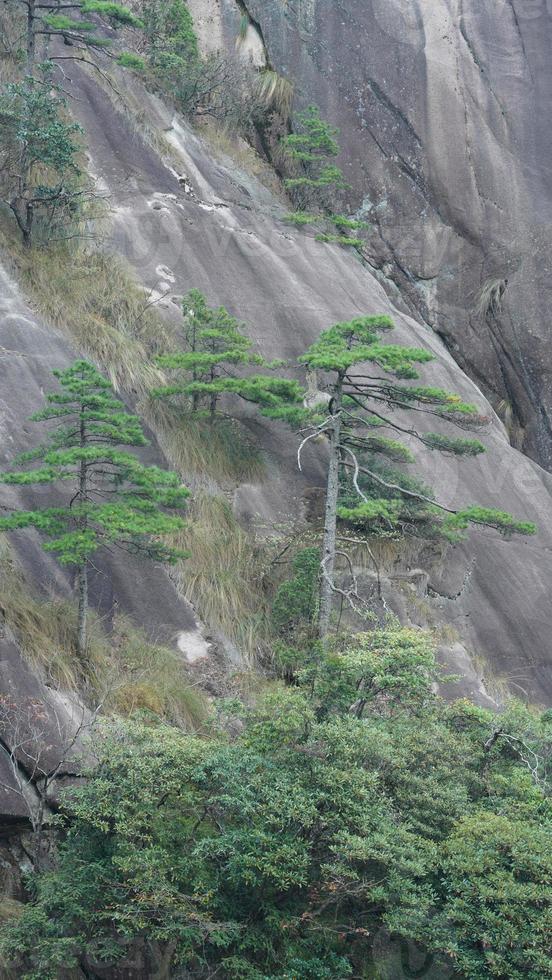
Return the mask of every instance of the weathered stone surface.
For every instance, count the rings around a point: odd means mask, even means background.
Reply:
[[[30,415],[43,407],[45,393],[55,388],[54,369],[66,366],[79,355],[59,334],[47,327],[34,316],[5,270],[0,268],[0,470],[8,470],[15,455],[35,446],[44,435],[41,426],[28,421]],[[159,642],[173,642],[176,648],[179,632],[195,628],[195,618],[188,604],[180,600],[164,568],[131,559],[122,554],[99,554],[91,580],[91,603],[108,619],[117,610],[128,613]],[[56,561],[42,550],[38,534],[27,532],[9,535],[24,569],[46,596],[50,592],[68,596],[72,594],[71,572],[62,569]],[[43,502],[52,504],[56,498],[51,488],[38,486],[30,488],[3,486],[0,495],[2,508],[31,507]],[[159,462],[159,453],[154,444],[148,451],[146,461]]]
[[[74,709],[78,702],[74,691],[68,699],[46,686],[39,673],[27,664],[10,635],[0,621],[0,696],[5,708],[6,727],[0,734],[0,818],[11,820],[27,818],[28,809],[14,775],[9,756],[2,743],[15,753],[24,775],[33,769],[33,760],[39,759],[38,770],[52,768],[64,754],[72,729],[82,724],[82,712],[75,717]],[[35,445],[42,436],[40,426],[28,422],[29,415],[43,407],[45,393],[55,387],[52,369],[65,367],[78,356],[63,338],[40,322],[27,306],[10,277],[0,267],[0,470],[9,469],[14,455]],[[91,579],[91,601],[108,623],[116,611],[127,613],[154,641],[167,643],[177,649],[182,630],[191,636],[199,634],[193,610],[179,597],[164,568],[136,561],[120,554],[98,556]],[[14,534],[9,537],[30,584],[45,596],[55,594],[68,597],[72,595],[71,573],[64,570],[42,550],[38,536],[33,533]],[[51,488],[25,488],[4,486],[0,494],[0,504],[4,509],[54,504],[58,499]],[[147,456],[153,462],[159,461],[159,451],[152,445]],[[61,774],[70,774],[73,768],[69,757],[62,767]],[[25,743],[18,748],[14,738]]]
[[[468,543],[451,551],[444,563],[426,568],[429,578],[425,624],[452,623],[463,646],[489,664],[491,673],[544,702],[552,693],[552,663],[548,646],[552,616],[548,599],[552,534],[550,527],[552,477],[510,446],[505,430],[474,383],[464,375],[432,329],[395,309],[374,274],[352,253],[316,242],[305,234],[290,230],[278,220],[282,207],[251,178],[216,162],[195,134],[177,119],[169,136],[181,162],[168,169],[115,111],[94,80],[76,73],[71,71],[80,99],[76,107],[89,135],[94,171],[108,178],[115,214],[113,246],[126,254],[147,286],[155,289],[161,265],[174,279],[175,296],[194,286],[204,290],[211,303],[222,303],[247,323],[252,337],[267,356],[295,358],[323,329],[340,319],[364,313],[390,312],[398,323],[396,339],[429,347],[438,359],[425,373],[427,380],[459,391],[493,419],[485,438],[490,450],[486,457],[457,464],[436,454],[423,458],[425,477],[440,491],[444,504],[473,503],[501,507],[540,524],[540,533],[535,539],[506,542],[490,532],[473,533]],[[283,513],[297,518],[296,504],[320,484],[321,449],[314,448],[304,457],[310,468],[302,476],[296,471],[296,444],[286,429],[250,421],[271,461],[266,485],[243,487],[239,493],[239,511],[251,522],[257,512],[262,522],[281,524]],[[175,171],[185,173],[191,194],[182,186]],[[146,112],[155,107],[145,92],[141,101]],[[477,686],[472,676],[465,689],[474,692]]]
[[[443,338],[457,361],[475,378],[510,425],[513,441],[548,468],[552,468],[552,337],[548,324],[552,295],[551,257],[552,237],[551,107],[552,103],[552,4],[547,0],[355,0],[246,0],[245,6],[260,27],[271,65],[295,83],[297,107],[313,102],[341,129],[342,165],[353,188],[352,199],[374,222],[371,250],[374,263],[400,286],[402,296]],[[235,0],[219,0],[229,46],[236,34]]]

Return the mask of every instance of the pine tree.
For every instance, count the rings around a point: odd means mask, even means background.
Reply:
[[[192,412],[197,414],[207,409],[210,420],[214,422],[221,396],[225,394],[235,395],[244,400],[258,404],[262,410],[277,409],[282,403],[291,404],[298,403],[302,393],[298,383],[276,376],[262,375],[239,376],[235,370],[240,367],[260,366],[271,367],[261,356],[252,352],[250,340],[242,333],[241,324],[223,307],[213,309],[209,307],[203,294],[199,290],[193,289],[183,299],[185,352],[159,356],[156,360],[160,366],[176,373],[177,381],[154,391],[156,397],[188,397]]]
[[[371,534],[383,529],[404,532],[405,509],[414,507],[414,519],[451,538],[457,537],[472,524],[488,526],[505,535],[535,533],[535,524],[517,520],[508,513],[478,506],[471,506],[458,511],[440,505],[426,489],[411,483],[398,471],[390,479],[373,460],[407,462],[413,459],[411,451],[402,441],[381,434],[378,430],[387,430],[416,441],[428,449],[456,456],[476,456],[486,450],[479,440],[420,431],[410,421],[412,414],[419,413],[467,430],[479,429],[488,422],[473,405],[463,402],[458,395],[438,388],[403,383],[419,379],[417,366],[435,358],[426,350],[381,342],[381,335],[393,328],[393,322],[387,316],[371,316],[337,324],[324,332],[299,360],[311,371],[320,371],[329,376],[329,411],[326,417],[310,418],[300,452],[308,441],[325,433],[329,440],[326,508],[322,555],[322,573],[319,624],[320,637],[325,640],[329,629],[333,594],[338,518],[353,523]],[[409,421],[401,422],[400,415],[408,413]]]
[[[91,15],[105,19],[108,23],[115,26],[140,27],[141,22],[130,9],[118,3],[104,0],[33,0],[7,0],[8,5],[16,11],[21,13],[25,20],[26,56],[26,70],[29,75],[33,74],[37,58],[37,43],[39,39],[47,42],[60,37],[74,52],[59,54],[49,52],[48,57],[50,61],[71,60],[81,60],[86,52],[90,50],[109,47],[109,42],[96,32],[96,22],[86,19]]]
[[[51,431],[47,442],[15,459],[18,471],[3,474],[0,479],[3,484],[26,486],[63,483],[69,486],[69,501],[60,506],[18,511],[0,519],[0,530],[9,531],[34,528],[45,538],[44,550],[55,554],[61,564],[76,567],[78,583],[78,651],[85,657],[87,644],[88,568],[92,556],[102,547],[112,545],[159,562],[173,563],[186,555],[164,543],[163,538],[184,527],[183,518],[164,512],[182,507],[189,493],[181,484],[177,475],[153,466],[145,467],[134,455],[118,448],[122,446],[140,447],[147,444],[138,418],[126,412],[122,403],[114,397],[110,384],[88,362],[78,361],[66,370],[54,372],[62,389],[47,395],[47,406],[31,418],[38,422],[58,420],[59,424]],[[39,461],[39,467],[27,468],[33,461]]]
[[[333,161],[342,153],[337,137],[340,132],[320,117],[319,107],[312,105],[295,117],[294,123],[296,131],[282,138],[283,153],[296,172],[294,176],[285,179],[284,183],[298,207],[297,211],[287,216],[286,221],[300,227],[312,224],[321,228],[316,237],[318,241],[361,247],[364,243],[357,233],[370,227],[366,222],[354,216],[334,213],[336,198],[340,192],[348,188],[343,172]]]
[[[6,85],[0,94],[0,197],[13,213],[25,246],[30,247],[33,243],[37,221],[41,224],[43,238],[64,237],[70,221],[78,217],[85,203],[90,200],[92,190],[88,187],[78,163],[81,127],[64,119],[65,100],[53,84],[50,70],[44,65],[39,78],[27,77],[21,82]]]
[[[343,172],[332,162],[341,152],[337,139],[338,131],[320,117],[320,112],[317,106],[312,105],[296,115],[295,122],[296,131],[284,137],[282,143],[286,155],[303,173],[285,180],[285,186],[292,191],[298,191],[300,199],[319,201],[326,198],[324,192],[341,190],[347,187]]]

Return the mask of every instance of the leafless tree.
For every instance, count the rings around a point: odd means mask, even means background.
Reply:
[[[77,775],[84,766],[86,746],[96,725],[104,700],[91,709],[75,699],[60,705],[55,695],[48,699],[32,697],[19,698],[12,693],[0,695],[0,750],[8,764],[9,779],[0,775],[0,785],[8,792],[14,794],[23,802],[32,830],[32,847],[30,857],[36,871],[42,867],[45,831],[52,818],[51,801],[56,782],[63,775]]]

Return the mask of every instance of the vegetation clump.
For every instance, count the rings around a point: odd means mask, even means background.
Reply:
[[[109,382],[87,362],[77,361],[67,370],[54,372],[62,390],[48,394],[46,408],[32,417],[33,422],[55,421],[59,424],[50,433],[47,443],[20,455],[15,461],[20,469],[0,475],[1,484],[29,487],[48,484],[69,485],[68,500],[61,505],[17,511],[0,519],[0,529],[8,532],[33,527],[45,538],[44,549],[56,556],[62,565],[76,568],[79,598],[77,647],[80,656],[85,659],[87,651],[88,571],[92,556],[102,547],[113,545],[160,562],[173,563],[187,555],[162,542],[164,538],[177,532],[184,526],[182,518],[165,512],[181,508],[189,495],[177,475],[153,466],[146,467],[133,455],[119,447],[139,447],[147,444],[138,418],[126,412],[122,403],[113,396]],[[38,460],[38,467],[27,467]]]
[[[281,139],[284,159],[293,170],[293,175],[285,178],[284,183],[297,206],[297,210],[285,219],[298,227],[313,225],[320,228],[316,235],[318,241],[362,248],[366,242],[360,236],[351,234],[369,229],[369,224],[357,217],[334,213],[336,201],[348,187],[343,172],[333,161],[342,153],[338,141],[338,130],[321,118],[318,106],[312,105],[295,116],[294,131]]]
[[[202,293],[194,288],[183,299],[184,323],[184,351],[160,355],[155,360],[159,366],[177,375],[176,382],[153,391],[154,397],[165,398],[184,397],[188,399],[191,410],[196,416],[206,404],[210,420],[215,421],[221,397],[226,394],[260,406],[265,411],[274,410],[283,404],[296,405],[300,402],[301,388],[297,383],[278,376],[236,373],[236,368],[252,366],[275,367],[251,351],[252,344],[244,334],[238,321],[223,307],[210,309]]]
[[[25,247],[31,247],[37,237],[42,243],[73,236],[94,198],[93,186],[87,180],[78,163],[82,130],[78,124],[65,121],[64,114],[66,100],[52,83],[51,73],[46,67],[39,78],[28,76],[22,81],[6,85],[0,92],[0,195],[3,203],[13,213]]]
[[[283,980],[288,977],[336,980],[360,975],[367,967],[384,969],[387,950],[373,940],[383,932],[413,944],[439,969],[476,980],[489,977],[540,980],[550,972],[549,915],[551,807],[546,787],[552,740],[550,718],[512,704],[500,717],[461,700],[448,705],[433,692],[438,673],[428,636],[417,630],[394,628],[371,632],[302,666],[291,689],[275,685],[252,706],[222,703],[220,711],[242,715],[242,733],[233,736],[215,728],[210,738],[196,738],[162,725],[146,726],[139,722],[107,724],[95,740],[99,763],[84,786],[65,794],[62,811],[64,829],[57,866],[34,876],[32,900],[2,929],[1,952],[25,980],[54,980],[57,970],[92,961],[123,966],[126,951],[139,941],[148,972],[183,969],[193,976],[214,973],[228,980]]]

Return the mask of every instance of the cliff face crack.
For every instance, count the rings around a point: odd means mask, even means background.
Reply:
[[[373,78],[368,78],[367,83],[378,102],[405,127],[408,133],[414,140],[418,147],[422,147],[422,142],[416,131],[403,111],[397,106],[392,101]]]
[[[469,585],[476,566],[476,558],[474,557],[471,561],[469,568],[467,570],[460,588],[456,593],[449,593],[439,590],[435,587],[428,584],[427,590],[428,596],[435,598],[442,598],[451,601],[456,601],[464,595]]]
[[[515,5],[515,0],[506,0],[512,11],[513,20],[520,42],[521,49],[527,66],[532,83],[534,83],[534,78],[530,62],[527,53],[525,42]]]
[[[502,116],[506,119],[506,112],[504,107],[493,88],[487,71],[481,62],[467,31],[465,20],[465,16],[462,10],[459,20],[459,28],[460,34],[464,41],[468,51],[474,64],[478,70],[485,84],[500,110]]]

